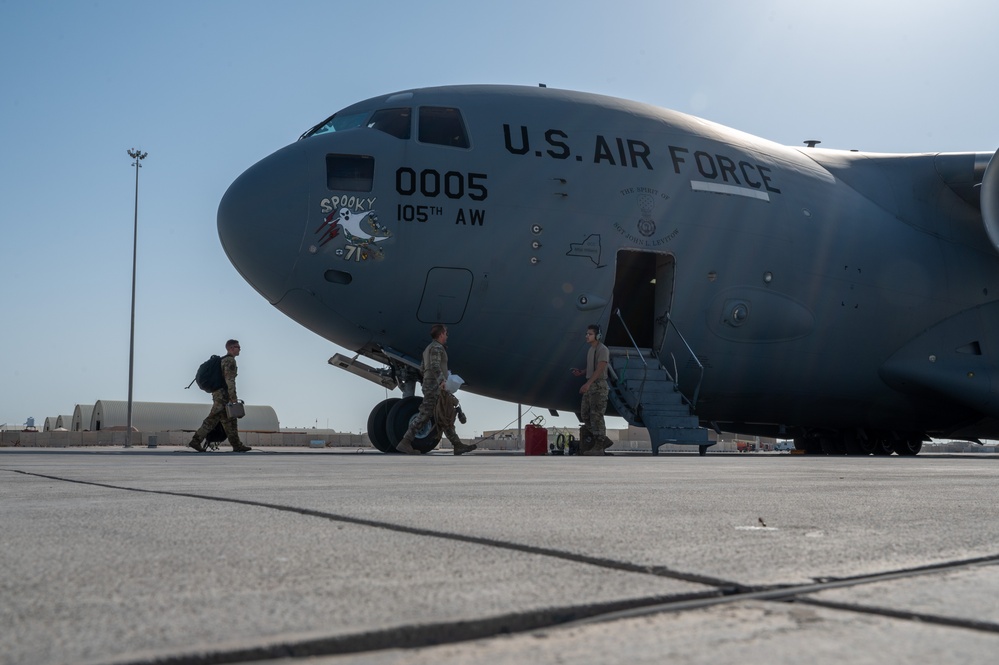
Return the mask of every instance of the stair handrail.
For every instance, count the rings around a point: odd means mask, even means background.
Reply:
[[[691,404],[692,409],[696,408],[704,372],[704,366],[683,335],[671,318],[671,313],[668,309],[663,316],[656,320],[663,323],[665,328],[662,342],[659,353],[661,363],[662,348],[665,344],[666,338],[666,334],[670,325],[674,329],[691,357],[699,368],[699,377],[695,387]],[[676,366],[676,359],[673,357],[674,367],[674,371],[678,374],[674,380],[679,385],[678,369]]]
[[[639,348],[622,316],[619,307],[615,312],[619,319],[632,344],[646,368],[648,367],[648,364]]]

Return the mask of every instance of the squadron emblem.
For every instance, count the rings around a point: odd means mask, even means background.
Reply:
[[[355,212],[346,207],[341,207],[327,215],[314,233],[320,234],[319,246],[322,247],[342,233],[347,243],[346,247],[335,251],[338,256],[344,255],[345,260],[359,260],[371,258],[383,258],[383,254],[376,244],[392,237],[392,232],[378,222],[376,211]]]
[[[656,231],[656,226],[655,222],[652,218],[653,211],[655,207],[655,200],[653,196],[649,194],[643,194],[638,197],[641,214],[637,224],[638,231],[643,236],[647,238],[653,236]]]
[[[649,248],[660,248],[670,243],[679,233],[678,228],[666,233],[660,231],[655,217],[663,218],[663,213],[656,214],[657,205],[670,200],[669,195],[656,189],[645,187],[630,187],[620,191],[621,196],[637,203],[638,211],[638,218],[633,227],[626,221],[614,221],[613,226],[614,230],[635,246]],[[626,213],[622,213],[622,219],[627,220]]]

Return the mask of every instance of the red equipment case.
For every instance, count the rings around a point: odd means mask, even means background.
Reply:
[[[540,425],[532,423],[525,426],[525,455],[547,455],[547,429]]]

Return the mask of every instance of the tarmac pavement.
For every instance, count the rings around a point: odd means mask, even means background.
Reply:
[[[509,453],[409,456],[337,450],[275,449],[236,454],[160,449],[0,449],[0,665],[82,663],[343,663],[838,663],[929,662],[994,663],[999,649],[999,455],[961,455],[873,458],[738,454],[583,457],[528,457]]]

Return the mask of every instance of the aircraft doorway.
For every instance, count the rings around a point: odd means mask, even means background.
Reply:
[[[664,332],[663,326],[656,324],[656,320],[670,310],[674,291],[675,257],[671,254],[619,249],[616,259],[616,269],[611,318],[605,339],[607,346],[633,346],[628,331],[640,349],[657,349],[661,343]],[[616,314],[619,309],[627,327],[627,331]]]

